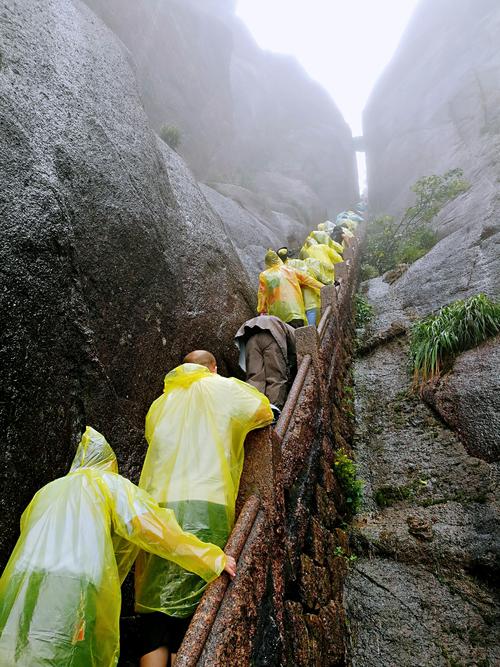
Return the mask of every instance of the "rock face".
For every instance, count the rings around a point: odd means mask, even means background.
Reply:
[[[354,538],[362,558],[347,580],[345,602],[350,623],[352,665],[358,667],[386,665],[487,665],[499,662],[498,621],[500,610],[493,583],[498,576],[498,503],[494,493],[498,477],[498,341],[494,339],[458,357],[451,372],[424,393],[434,412],[412,391],[408,370],[408,344],[404,334],[413,321],[451,302],[482,292],[500,299],[499,161],[500,135],[499,101],[500,57],[495,41],[500,25],[500,8],[495,1],[448,0],[438,3],[422,0],[393,60],[374,90],[364,115],[371,212],[398,215],[412,202],[409,188],[419,177],[461,167],[472,186],[468,192],[446,206],[432,223],[441,241],[390,285],[381,277],[364,283],[362,287],[374,309],[371,336],[363,348],[367,354],[356,363],[354,371],[358,428],[354,442],[361,475],[366,481],[365,506],[356,523]]]
[[[385,315],[385,320],[426,314],[455,299],[464,298],[482,291],[497,299],[500,295],[500,224],[500,196],[498,192],[500,135],[500,58],[495,37],[500,29],[500,8],[496,0],[483,0],[479,3],[469,0],[444,0],[437,5],[430,0],[422,0],[390,65],[375,88],[364,114],[364,129],[368,168],[371,212],[397,215],[413,201],[409,187],[420,177],[460,166],[472,187],[468,192],[446,206],[433,223],[442,240],[425,257],[413,264],[401,278],[389,287],[370,282],[371,297]]]
[[[498,576],[499,526],[498,500],[495,496],[499,469],[467,453],[457,436],[443,425],[411,389],[411,381],[407,369],[408,343],[400,337],[355,362],[354,372],[356,395],[356,422],[355,445],[360,477],[365,480],[364,510],[357,516],[353,529],[354,548],[360,556],[356,565],[348,576],[344,594],[347,617],[349,621],[351,664],[355,667],[394,665],[405,667],[425,665],[475,664],[494,665],[500,658],[500,609],[494,583]]]
[[[128,47],[135,65],[145,108],[154,128],[158,131],[166,123],[180,128],[182,138],[178,150],[200,180],[231,199],[230,189],[235,187],[250,191],[266,212],[260,221],[268,228],[267,236],[279,235],[278,245],[294,243],[296,225],[302,225],[301,241],[311,227],[354,202],[358,192],[356,170],[351,133],[329,96],[304,73],[293,59],[260,51],[244,26],[234,15],[234,3],[214,0],[208,4],[201,0],[165,0],[161,3],[152,3],[147,0],[86,0],[88,5],[110,26]],[[264,247],[259,237],[260,224],[254,230],[241,228],[251,222],[238,214],[239,224],[231,237],[240,250],[241,237],[252,236],[249,246]],[[214,199],[220,212],[233,205]],[[284,217],[277,229],[275,212]]]
[[[471,185],[469,191],[446,206],[432,223],[441,239],[428,254],[416,262],[398,279],[389,285],[380,278],[369,281],[364,288],[375,310],[374,331],[381,338],[396,323],[408,327],[415,318],[424,316],[455,300],[483,292],[495,299],[500,299],[500,196],[497,189],[500,176],[500,107],[499,103],[500,57],[493,35],[500,29],[500,8],[497,3],[485,0],[479,4],[468,1],[434,3],[422,0],[391,64],[376,87],[365,112],[365,133],[370,183],[370,206],[372,211],[398,214],[409,202],[409,186],[423,175],[442,172],[453,167],[462,167]],[[485,347],[486,353],[472,352],[454,367],[453,373],[441,382],[436,395],[427,391],[428,399],[461,434],[470,452],[490,460],[499,456],[494,442],[495,423],[485,426],[486,412],[478,407],[484,404],[491,417],[498,402],[495,364],[490,364],[490,347]]]
[[[37,488],[67,471],[77,438],[86,423],[104,432],[116,450],[123,472],[134,477],[140,468],[146,447],[141,435],[148,405],[161,392],[163,373],[180,362],[187,351],[200,346],[216,352],[223,370],[235,368],[231,339],[241,322],[252,315],[254,294],[248,290],[243,268],[220,222],[180,157],[159,141],[150,129],[122,45],[85,5],[68,0],[16,3],[4,0],[0,4],[1,25],[0,106],[1,311],[2,331],[0,362],[2,367],[1,428],[2,435],[0,561],[3,565],[14,541],[21,512]]]
[[[500,337],[486,342],[477,348],[465,352],[455,360],[452,372],[425,388],[425,398],[440,415],[458,434],[468,452],[473,455],[491,462],[500,460],[500,372]]]
[[[368,180],[371,208],[376,212],[397,213],[408,205],[411,194],[408,189],[418,177],[461,166],[475,186],[484,188],[484,195],[490,200],[495,190],[495,177],[498,173],[498,146],[500,131],[500,59],[497,46],[497,38],[500,28],[500,8],[496,0],[446,0],[436,3],[431,0],[421,0],[397,51],[375,88],[364,112],[364,136],[367,152]]]

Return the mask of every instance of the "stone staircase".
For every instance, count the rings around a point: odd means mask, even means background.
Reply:
[[[176,667],[267,665],[343,665],[345,653],[345,625],[342,598],[343,581],[347,570],[346,559],[337,554],[347,552],[347,538],[341,527],[346,504],[333,471],[334,452],[341,447],[348,449],[351,425],[343,410],[344,380],[348,372],[352,350],[352,303],[357,281],[360,242],[357,238],[344,254],[344,262],[336,265],[336,276],[341,286],[325,286],[321,292],[322,316],[318,327],[308,326],[296,330],[298,372],[277,425],[251,433],[245,444],[246,455],[237,504],[238,519],[225,550],[238,560],[238,574],[231,583],[225,574],[210,585],[200,603],[177,656]]]

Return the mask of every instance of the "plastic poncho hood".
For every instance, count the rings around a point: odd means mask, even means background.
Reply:
[[[266,253],[264,258],[265,266],[269,268],[272,267],[281,265],[283,263],[278,254],[273,250],[269,249]]]
[[[333,231],[334,227],[335,226],[333,222],[329,220],[326,221],[317,225],[317,229],[320,231],[327,231],[325,232],[330,233]]]
[[[74,472],[85,468],[89,468],[118,473],[118,468],[117,460],[113,450],[106,440],[104,436],[88,425],[79,444],[74,458],[70,468],[70,472]]]

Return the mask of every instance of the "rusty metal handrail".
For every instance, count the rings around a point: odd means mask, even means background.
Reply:
[[[332,307],[330,304],[325,310],[322,316],[318,326],[318,335],[321,340],[325,334],[327,325],[329,320],[332,313]]]
[[[223,599],[230,582],[229,576],[224,573],[211,583],[201,600],[186,633],[177,657],[176,663],[177,667],[194,667],[197,663],[210,632]],[[257,496],[251,495],[245,503],[242,509],[224,550],[229,555],[238,560],[254,525],[261,505],[260,500]]]
[[[275,428],[275,431],[280,438],[283,438],[290,422],[295,407],[297,403],[312,361],[311,357],[308,353],[303,359],[301,363],[289,394],[280,417]]]

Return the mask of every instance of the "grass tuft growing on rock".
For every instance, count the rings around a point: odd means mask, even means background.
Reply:
[[[373,307],[369,303],[366,297],[358,293],[355,296],[355,327],[359,329],[364,327],[372,319],[374,312]]]
[[[335,472],[343,491],[351,513],[354,514],[359,510],[363,494],[363,481],[357,478],[357,467],[355,463],[346,453],[342,448],[335,452],[334,467],[335,465]]]
[[[171,125],[165,125],[160,129],[159,134],[160,138],[166,143],[175,151],[179,146],[181,141],[181,133],[179,129],[175,126]]]
[[[442,308],[437,315],[430,316],[415,324],[411,330],[410,352],[415,384],[420,384],[439,375],[450,366],[455,357],[462,352],[478,345],[489,337],[498,334],[500,330],[500,304],[492,301],[483,294],[479,294],[466,300],[460,300]]]

